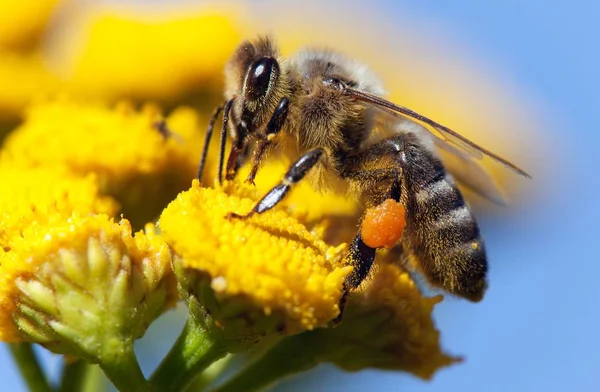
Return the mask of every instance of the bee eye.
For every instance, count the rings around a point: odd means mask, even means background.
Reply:
[[[277,60],[271,57],[262,57],[251,65],[246,78],[244,88],[244,92],[247,98],[251,100],[258,100],[267,95],[271,83],[279,76],[279,66]]]

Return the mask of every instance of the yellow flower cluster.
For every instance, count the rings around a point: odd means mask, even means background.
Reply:
[[[111,333],[130,342],[142,335],[149,324],[174,302],[176,292],[170,266],[171,255],[168,246],[150,224],[145,231],[132,237],[129,220],[116,224],[112,220],[119,209],[137,219],[140,226],[153,219],[179,190],[187,186],[195,170],[196,150],[201,138],[198,115],[190,109],[180,108],[167,118],[178,133],[163,134],[154,124],[162,117],[157,109],[149,106],[140,112],[124,104],[113,110],[101,105],[75,103],[69,99],[39,103],[31,107],[23,124],[9,135],[0,154],[0,242],[2,248],[0,306],[0,339],[7,341],[29,340],[44,344],[56,352],[66,352],[92,359],[99,354],[90,346],[82,347],[81,336],[96,336],[87,343],[100,344]],[[90,319],[85,323],[71,314],[85,308],[89,310]],[[103,323],[110,321],[115,323],[113,330]],[[49,300],[61,309],[48,308]],[[101,315],[110,310],[111,317]],[[82,295],[81,289],[93,297]]]

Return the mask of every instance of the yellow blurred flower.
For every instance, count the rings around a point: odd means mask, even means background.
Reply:
[[[130,99],[153,100],[171,103],[188,95],[206,93],[207,89],[220,85],[223,65],[241,39],[241,18],[237,9],[220,7],[191,8],[187,6],[172,7],[169,11],[155,10],[150,7],[126,8],[122,6],[97,6],[70,21],[64,28],[56,45],[55,65],[69,82],[73,92],[79,96],[96,97],[110,100],[126,98]]]
[[[177,134],[163,135],[154,125],[161,118],[158,110],[149,106],[139,112],[124,104],[113,110],[101,105],[75,103],[67,100],[37,103],[29,109],[24,123],[8,136],[0,156],[0,164],[23,168],[34,168],[39,167],[64,169],[73,174],[83,176],[92,173],[96,174],[101,192],[115,197],[122,206],[123,213],[138,226],[156,217],[167,203],[180,191],[186,188],[195,174],[199,151],[198,129],[199,121],[197,114],[193,110],[180,109],[169,118],[169,125]]]
[[[7,51],[0,51],[0,81],[2,81],[2,88],[0,88],[0,122],[6,122],[13,121],[21,116],[24,107],[38,97],[42,97],[55,94],[61,89],[61,82],[48,68],[41,54],[37,52],[26,54],[20,54]]]
[[[155,234],[153,226],[148,224],[146,231],[132,236],[130,223],[123,219],[119,225],[106,215],[83,216],[76,213],[71,216],[45,224],[35,223],[25,228],[22,236],[14,240],[11,250],[0,254],[0,341],[31,341],[43,344],[55,352],[75,355],[96,362],[116,348],[129,345],[144,333],[149,324],[175,302],[176,293],[170,270],[170,252],[165,242]]]
[[[29,48],[38,43],[46,29],[51,16],[60,0],[2,0],[0,3],[0,48],[21,49]]]
[[[198,270],[208,275],[211,287],[222,307],[228,302],[233,309],[236,298],[241,312],[247,315],[255,313],[254,309],[259,309],[258,318],[273,315],[279,320],[278,330],[292,333],[325,325],[339,314],[339,303],[342,292],[342,284],[351,267],[344,266],[342,260],[347,246],[333,247],[328,245],[314,233],[307,230],[293,215],[280,211],[264,214],[246,221],[228,219],[226,214],[233,212],[244,213],[250,209],[256,198],[255,190],[230,183],[227,193],[219,189],[200,188],[195,180],[191,189],[179,195],[164,211],[159,222],[162,234],[181,261],[188,274]],[[220,323],[227,324],[224,318],[233,316],[225,311],[220,315],[210,312]],[[239,304],[246,301],[246,309],[242,309]]]

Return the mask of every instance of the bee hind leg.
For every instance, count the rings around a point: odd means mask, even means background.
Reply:
[[[339,303],[340,314],[332,321],[334,325],[339,324],[342,320],[345,307],[349,293],[354,289],[358,288],[368,275],[374,262],[377,248],[370,247],[362,241],[361,231],[359,230],[351,244],[347,257],[350,265],[354,267],[353,271],[346,277],[343,288],[343,293]],[[400,201],[401,193],[400,177],[396,174],[392,174],[394,179],[388,196],[396,201]],[[389,178],[391,173],[385,172],[384,178]],[[369,175],[374,174],[372,170]]]

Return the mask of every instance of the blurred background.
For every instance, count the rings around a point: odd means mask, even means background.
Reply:
[[[370,371],[348,374],[328,366],[275,386],[278,391],[312,390],[451,391],[595,391],[600,389],[600,316],[597,303],[600,299],[600,257],[595,253],[600,213],[597,200],[600,189],[597,157],[600,141],[596,117],[600,108],[600,53],[597,48],[599,5],[591,0],[560,2],[503,0],[482,2],[464,1],[323,1],[283,2],[261,0],[241,2],[163,1],[31,1],[27,8],[17,1],[0,0],[0,133],[7,133],[19,123],[29,101],[62,93],[82,100],[114,102],[121,99],[156,102],[167,110],[184,102],[208,113],[220,98],[223,65],[241,39],[272,32],[286,56],[302,45],[328,45],[369,64],[383,78],[391,99],[438,120],[529,170],[535,179],[527,182],[494,165],[490,166],[514,201],[509,208],[496,208],[474,200],[491,261],[490,288],[484,301],[476,305],[448,298],[436,308],[435,315],[445,349],[465,357],[464,363],[440,371],[429,383],[401,373]],[[151,371],[179,333],[185,313],[177,310],[155,323],[137,347],[145,371]],[[0,372],[5,390],[25,390],[5,347],[0,347]],[[41,352],[51,373],[58,373],[59,358]]]

